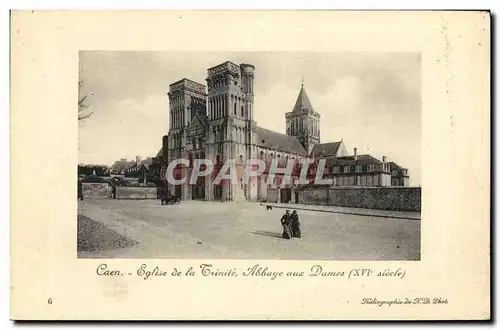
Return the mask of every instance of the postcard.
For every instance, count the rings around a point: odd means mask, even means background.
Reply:
[[[12,11],[11,16],[11,132],[12,150],[11,287],[11,318],[17,320],[484,320],[490,319],[490,13],[478,11],[227,11]]]

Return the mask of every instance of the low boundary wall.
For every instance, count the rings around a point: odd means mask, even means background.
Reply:
[[[157,199],[157,187],[123,187],[117,186],[116,197],[118,199]]]
[[[421,212],[421,187],[327,187],[321,188],[310,188],[299,191],[299,203],[303,204],[328,205],[346,207],[351,207],[401,211],[412,211]]]

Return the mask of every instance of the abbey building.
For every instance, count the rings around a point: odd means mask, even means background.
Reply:
[[[238,172],[242,172],[247,159],[262,159],[267,163],[273,158],[284,164],[290,159],[298,161],[303,158],[326,159],[325,177],[331,178],[335,186],[375,186],[408,185],[408,173],[406,169],[385,159],[379,160],[369,155],[358,155],[355,147],[353,154],[349,155],[342,141],[324,143],[320,142],[321,120],[320,113],[313,108],[303,85],[300,90],[294,106],[285,116],[286,124],[286,135],[259,127],[254,114],[254,89],[255,67],[250,64],[237,65],[229,61],[208,69],[205,85],[185,78],[170,85],[169,91],[170,117],[170,125],[168,135],[164,136],[162,149],[158,155],[163,162],[162,174],[171,160],[181,158],[190,159],[190,166],[181,168],[175,173],[180,177],[190,175],[192,161],[196,159],[211,159],[218,170],[227,159],[235,160]],[[223,182],[215,184],[213,175],[199,179],[193,184],[169,185],[169,190],[184,199],[222,200],[227,201],[249,200],[254,201],[267,199],[268,191],[279,191],[281,202],[293,202],[300,186],[285,183],[282,177],[276,176],[272,181],[264,174],[255,182],[246,184],[242,182]]]

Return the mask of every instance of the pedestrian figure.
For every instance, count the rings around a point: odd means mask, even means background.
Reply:
[[[299,217],[296,211],[297,210],[294,210],[291,215],[291,220],[290,224],[292,237],[295,237],[300,238],[301,236],[300,224]]]
[[[83,189],[83,184],[81,179],[79,179],[78,182],[78,187],[77,191],[78,199],[83,201],[84,200]]]
[[[282,216],[281,221],[281,223],[283,227],[283,232],[282,237],[285,239],[289,239],[293,236],[292,235],[290,228],[290,223],[291,217],[289,211],[290,210],[286,210],[286,213]]]

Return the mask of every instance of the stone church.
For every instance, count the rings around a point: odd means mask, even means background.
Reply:
[[[163,163],[161,180],[165,181],[164,174],[168,163],[174,159],[182,158],[190,160],[190,166],[179,167],[174,174],[176,178],[189,177],[194,159],[209,159],[213,161],[215,170],[213,175],[198,179],[195,184],[169,185],[169,191],[185,199],[197,199],[231,201],[247,200],[252,201],[267,200],[271,193],[282,202],[295,202],[300,186],[285,183],[282,176],[276,176],[269,181],[266,172],[246,185],[240,177],[247,159],[263,159],[268,165],[271,159],[277,160],[280,167],[285,167],[289,159],[299,161],[303,158],[314,159],[316,165],[319,159],[327,159],[323,177],[331,178],[335,186],[389,186],[397,181],[390,176],[398,175],[398,185],[408,185],[408,175],[407,170],[392,162],[381,161],[369,155],[358,155],[355,147],[353,155],[349,155],[342,141],[325,143],[320,143],[320,114],[313,108],[303,85],[300,90],[293,110],[285,114],[286,126],[286,134],[278,133],[258,126],[254,116],[254,87],[255,67],[250,64],[235,64],[228,61],[208,69],[205,85],[185,78],[169,86],[170,124],[168,135],[163,137],[162,150],[157,154]],[[235,160],[240,183],[224,181],[214,185],[214,179],[218,171],[227,159]],[[391,163],[397,166],[397,173],[393,173]],[[310,175],[314,176],[315,167],[311,166]]]

